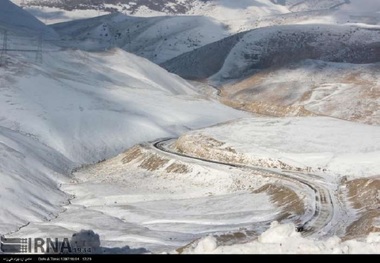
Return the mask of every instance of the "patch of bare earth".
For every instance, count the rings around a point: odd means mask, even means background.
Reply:
[[[347,191],[347,195],[350,202],[354,209],[358,210],[358,218],[352,224],[347,227],[346,231],[346,235],[345,239],[349,239],[368,236],[367,235],[372,232],[380,232],[380,176],[373,178],[366,178],[356,179],[346,182],[345,184]]]
[[[288,86],[292,83],[285,83],[282,85],[272,86],[267,89],[264,88],[267,80],[271,78],[272,70],[265,70],[254,75],[239,82],[224,86],[221,90],[220,97],[221,95],[220,101],[225,104],[231,107],[242,110],[262,115],[282,117],[287,116],[316,116],[316,114],[307,110],[301,105],[291,105],[297,103],[297,97],[289,101],[290,93],[295,93],[294,89],[288,89]],[[301,99],[310,96],[309,92],[305,92],[305,94],[298,95]]]
[[[168,173],[175,173],[182,174],[187,173],[193,170],[185,164],[170,159],[159,155],[147,149],[140,145],[137,145],[132,148],[123,154],[123,157],[121,161],[124,164],[131,164],[135,165],[140,168],[149,171],[164,171]]]
[[[124,164],[132,162],[134,160],[141,158],[143,155],[142,148],[138,145],[130,149],[126,152],[124,153],[124,157],[122,159],[122,163]]]
[[[246,89],[257,86],[262,85],[267,78],[268,78],[269,72],[265,71],[261,71],[243,81],[236,83],[237,84],[228,85],[224,88],[221,89],[221,94],[220,92],[221,97],[226,97],[234,93],[237,93]]]
[[[166,168],[166,170],[169,174],[170,173],[185,174],[189,172],[191,172],[190,171],[186,165],[177,163],[175,163],[177,162],[173,163]]]
[[[378,102],[380,97],[380,86],[372,81],[371,81],[360,76],[360,74],[350,74],[344,78],[343,82],[348,84],[352,84],[359,89],[359,95],[360,99],[357,103],[357,105],[360,110],[357,111],[348,118],[348,120],[360,122],[375,125],[380,125],[380,119],[378,114],[380,114],[379,106]]]
[[[145,169],[149,171],[154,171],[158,170],[166,165],[169,161],[170,160],[166,159],[160,157],[156,155],[151,155],[142,162],[139,166],[141,168]]]
[[[270,102],[257,101],[253,102],[246,102],[237,100],[233,100],[229,98],[221,98],[220,101],[226,105],[237,109],[254,113],[267,116],[280,117],[295,116],[300,117],[313,116],[317,116],[322,114],[317,114],[305,109],[303,105],[299,105],[295,106],[292,105],[288,106],[277,105]]]
[[[270,158],[254,158],[238,152],[233,148],[226,144],[204,134],[199,134],[189,133],[191,134],[186,134],[177,139],[174,145],[175,150],[181,153],[191,156],[208,160],[211,160],[229,164],[239,164],[255,166],[266,168],[271,168],[296,171],[311,171],[309,167],[301,167],[291,166],[279,160]]]
[[[212,160],[229,163],[245,163],[244,157],[238,154],[235,149],[226,146],[226,144],[215,139],[204,135],[196,135],[192,134],[188,135],[186,134],[175,141],[174,147],[177,151],[191,156]]]

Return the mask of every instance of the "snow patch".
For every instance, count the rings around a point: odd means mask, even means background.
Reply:
[[[301,237],[300,233],[295,232],[295,228],[293,224],[280,224],[273,222],[270,228],[266,231],[256,240],[243,244],[239,244],[228,246],[219,245],[214,237],[207,237],[202,239],[184,250],[183,254],[380,254],[380,233],[371,233],[366,240],[353,240],[343,241],[337,237],[332,237],[325,240],[313,240]]]

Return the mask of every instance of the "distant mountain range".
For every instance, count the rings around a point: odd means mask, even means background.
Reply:
[[[137,1],[129,0],[26,0],[22,2],[27,6],[39,6],[54,7],[66,10],[73,10],[78,9],[82,10],[91,9],[98,10],[103,10],[111,12],[120,11],[126,10],[132,13],[135,13],[137,9],[143,6],[151,10],[173,14],[186,14],[195,4],[208,2],[211,0],[163,0],[159,1],[155,0],[141,0]]]
[[[238,7],[242,5],[252,4],[253,5],[257,4],[258,0],[246,1],[230,1],[226,5],[227,1],[209,0],[129,0],[24,0],[23,3],[28,6],[39,6],[54,7],[66,10],[83,9],[97,9],[113,12],[115,11],[126,10],[134,14],[140,7],[145,7],[151,10],[172,14],[188,14],[195,6],[206,5],[225,5]],[[350,2],[349,0],[266,0],[276,5],[286,6],[291,12],[331,9]]]

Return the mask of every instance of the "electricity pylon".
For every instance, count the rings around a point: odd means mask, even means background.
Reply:
[[[3,43],[1,52],[0,61],[0,66],[6,66],[7,62],[7,58],[8,42],[8,31],[6,30],[4,30]]]

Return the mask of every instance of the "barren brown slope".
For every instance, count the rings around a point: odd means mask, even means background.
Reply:
[[[308,116],[319,115],[335,117],[347,120],[376,125],[380,124],[380,83],[378,79],[380,72],[380,64],[352,65],[354,64],[330,63],[310,60],[290,66],[262,71],[250,77],[233,84],[224,85],[221,92],[221,102],[233,107],[256,113],[273,116]]]
[[[372,178],[365,178],[357,179],[349,181],[345,184],[347,188],[347,194],[350,201],[354,209],[358,210],[358,216],[357,220],[350,225],[347,229],[347,234],[346,238],[348,239],[367,236],[370,232],[380,232],[380,176]]]

